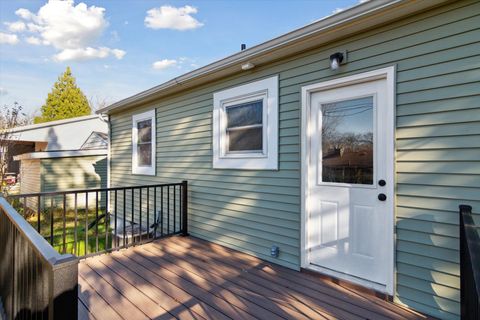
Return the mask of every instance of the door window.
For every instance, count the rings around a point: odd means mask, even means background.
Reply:
[[[373,185],[374,170],[374,122],[373,117],[374,113],[373,106],[374,96],[365,97],[330,103],[321,104],[322,120],[322,182]]]

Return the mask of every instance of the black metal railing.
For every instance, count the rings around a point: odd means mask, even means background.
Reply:
[[[461,303],[461,319],[465,320],[474,319],[480,319],[480,246],[479,227],[475,225],[472,215],[472,207],[467,205],[459,205],[460,215],[460,259]]]
[[[73,254],[79,257],[84,257],[148,242],[161,237],[179,234],[188,235],[187,210],[187,180],[179,183],[76,190],[15,195],[9,196],[9,200],[17,211],[59,252]]]
[[[35,229],[22,218],[4,198],[0,197],[0,300],[1,304],[0,319],[76,319],[78,304],[77,298],[78,282],[78,258],[70,254],[62,255],[55,251],[45,239],[38,234]]]

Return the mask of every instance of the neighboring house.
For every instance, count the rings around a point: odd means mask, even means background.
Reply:
[[[19,162],[20,184],[20,194],[30,193],[106,187],[107,174],[108,130],[108,124],[98,116],[94,115],[20,127],[14,129],[14,139],[20,144],[28,142],[34,146],[34,150],[14,156],[14,160]],[[35,199],[30,199],[29,207],[36,207]],[[74,199],[67,199],[70,206]]]
[[[480,215],[480,1],[369,1],[208,65],[100,110],[110,118],[111,139],[109,164],[111,187],[189,181],[189,230],[192,235],[243,251],[296,270],[309,269],[377,290],[414,309],[439,318],[458,319],[460,309],[458,204],[472,205],[474,214]]]

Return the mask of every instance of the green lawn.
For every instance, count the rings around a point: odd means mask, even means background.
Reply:
[[[94,224],[88,231],[88,241],[87,252],[85,251],[86,247],[86,225],[89,225],[96,220],[96,214],[95,210],[89,210],[87,219],[86,210],[82,209],[77,212],[77,224],[75,229],[75,210],[67,210],[65,217],[65,253],[75,254],[79,256],[100,251],[111,248],[111,229],[105,226],[105,218],[102,218],[96,226]],[[53,241],[52,245],[58,252],[63,253],[63,210],[59,209],[53,211]],[[40,213],[40,224],[41,226],[40,233],[50,244],[51,240],[50,223],[51,215],[50,209]],[[35,213],[29,215],[26,220],[37,230],[38,224],[38,215]],[[77,234],[77,239],[76,250],[74,250],[75,244],[75,230]],[[96,234],[98,234],[98,251],[97,246]],[[102,215],[103,211],[99,210],[98,216]],[[106,238],[106,230],[108,233],[108,241]]]

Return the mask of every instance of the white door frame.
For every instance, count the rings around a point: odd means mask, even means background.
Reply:
[[[306,226],[310,210],[309,201],[308,171],[309,169],[310,149],[308,145],[309,141],[307,135],[312,133],[312,129],[308,127],[308,120],[310,116],[310,110],[311,94],[318,92],[370,81],[384,79],[386,80],[387,90],[386,95],[387,121],[391,121],[390,132],[385,133],[391,142],[386,147],[387,157],[394,159],[387,164],[387,181],[393,181],[386,186],[389,194],[394,195],[395,177],[394,171],[395,163],[395,78],[396,70],[395,66],[391,66],[350,76],[343,77],[302,87],[301,92],[302,97],[301,116],[301,211],[301,237],[300,256],[302,268],[309,268],[308,256],[306,251],[307,237]],[[389,269],[386,286],[383,291],[390,295],[394,295],[395,267],[394,261],[395,255],[395,214],[394,210],[395,206],[395,196],[389,206],[388,210],[390,214],[386,228],[390,231],[387,246],[391,248],[387,264]],[[330,275],[347,280],[353,280],[349,277],[339,273]],[[357,281],[359,283],[370,288],[379,289],[365,280],[365,282]]]

